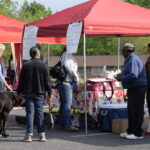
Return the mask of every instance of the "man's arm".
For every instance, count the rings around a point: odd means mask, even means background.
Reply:
[[[45,64],[44,71],[44,77],[46,90],[47,91],[49,96],[51,96],[52,91],[51,90],[50,77],[48,68]]]
[[[120,80],[124,82],[125,81],[130,81],[138,78],[139,72],[139,67],[136,61],[133,60],[129,65],[128,63],[128,74],[121,74],[120,76]]]

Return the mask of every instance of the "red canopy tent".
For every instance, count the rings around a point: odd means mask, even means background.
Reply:
[[[1,15],[0,16],[0,43],[11,43],[12,53],[15,67],[17,75],[18,74],[19,74],[21,66],[20,49],[20,44],[22,40],[22,35],[24,27],[24,25],[27,23],[19,21],[12,18]],[[38,37],[37,40],[37,42],[44,43],[57,43],[64,44],[66,42],[66,38],[62,38],[48,37]]]
[[[39,30],[37,36],[40,37],[47,37],[51,36],[60,37],[65,37],[66,35],[67,29],[69,24],[76,22],[82,21],[83,23],[82,34],[84,38],[84,76],[85,98],[85,107],[86,105],[86,36],[89,37],[111,37],[118,36],[116,37],[131,36],[149,36],[150,34],[150,10],[118,0],[91,0],[89,1],[81,4],[64,10],[48,17],[38,21],[29,24],[27,25],[39,26]],[[86,129],[86,135],[87,133],[87,115],[85,115]]]
[[[0,43],[21,43],[22,38],[22,34],[24,26],[27,23],[19,21],[12,18],[1,15],[0,16]],[[51,37],[53,38],[37,38],[37,42],[44,43],[57,43],[64,44],[65,42],[65,38],[57,38]]]
[[[0,15],[0,43],[20,43],[21,41],[22,33],[24,24],[26,23],[19,21],[18,21],[9,17],[4,16]]]
[[[66,36],[66,32],[67,30],[68,24],[79,21],[83,21],[84,25],[83,26],[83,30],[82,32],[86,34],[88,36],[146,36],[150,35],[150,10],[134,5],[124,2],[120,0],[91,0],[89,1],[81,4],[64,10],[48,17],[38,21],[36,21],[27,25],[34,25],[39,26],[39,31],[37,36],[39,37],[60,36]]]
[[[12,46],[13,57],[15,62],[17,63],[18,61],[20,48],[20,44],[22,40],[22,35],[24,27],[24,25],[27,23],[20,21],[16,20],[12,18],[1,15],[0,16],[0,43],[14,43],[10,45]],[[37,40],[37,42],[44,43],[55,43],[53,44],[57,43],[64,44],[66,42],[66,38],[62,38],[48,37],[38,37]],[[18,68],[19,70],[19,67]]]

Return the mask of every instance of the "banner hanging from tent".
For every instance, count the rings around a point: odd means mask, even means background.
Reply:
[[[77,53],[77,50],[81,34],[82,28],[82,22],[74,22],[76,23],[69,24],[67,31],[67,40],[66,45],[67,49],[67,53]]]
[[[31,47],[35,46],[36,37],[37,35],[38,27],[36,26],[25,26],[24,31],[23,38],[22,42],[23,40],[23,55],[22,59],[25,60],[29,60],[30,59],[30,55],[29,52]]]

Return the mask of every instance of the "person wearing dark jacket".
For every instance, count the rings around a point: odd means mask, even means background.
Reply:
[[[146,88],[147,82],[146,78],[146,74],[143,62],[141,60],[138,56],[134,54],[134,45],[130,43],[126,43],[123,48],[122,51],[122,53],[125,58],[125,62],[123,68],[122,73],[117,76],[116,78],[117,80],[122,82],[123,88],[127,89],[128,103],[128,127],[127,132],[120,134],[121,137],[124,137],[128,139],[143,139],[143,132],[142,128],[144,113],[144,103]]]
[[[150,42],[147,46],[147,51],[148,55],[149,55],[146,63],[145,66],[147,78],[147,83],[148,81],[147,88],[147,95],[146,100],[149,114],[150,117]]]
[[[19,84],[17,90],[18,94],[23,94],[25,95],[26,105],[26,115],[27,127],[27,131],[24,141],[29,142],[33,141],[32,140],[33,132],[33,125],[34,111],[37,121],[37,128],[39,135],[40,141],[44,141],[46,140],[45,133],[44,121],[43,110],[44,99],[46,92],[48,92],[49,100],[50,102],[51,98],[51,89],[49,73],[48,68],[40,59],[40,52],[38,48],[36,47],[32,47],[30,50],[30,52],[31,60],[28,61],[23,65],[19,79]]]

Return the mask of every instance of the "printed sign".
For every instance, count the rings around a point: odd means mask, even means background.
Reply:
[[[38,27],[36,26],[25,26],[23,38],[23,60],[29,60],[30,59],[30,55],[29,52],[31,47],[35,46],[36,37],[37,35]]]
[[[74,22],[76,23],[69,24],[67,31],[67,41],[66,45],[67,49],[67,53],[77,53],[77,50],[81,34],[82,28],[82,22]]]

